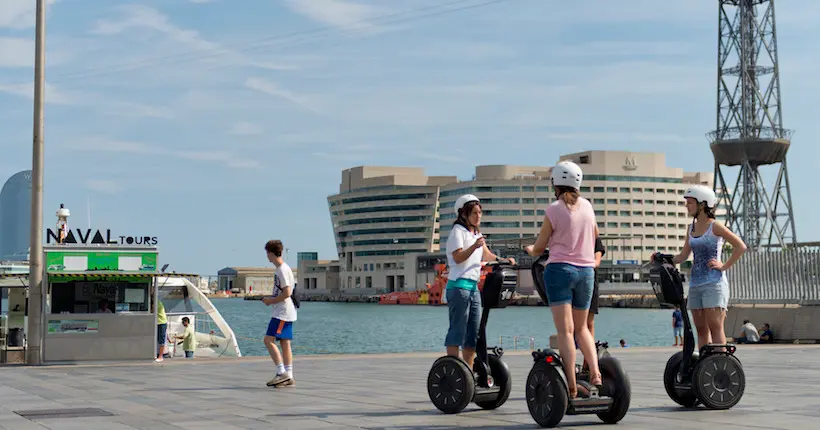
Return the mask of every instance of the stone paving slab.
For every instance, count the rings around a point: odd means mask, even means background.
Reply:
[[[378,355],[297,356],[294,368],[296,387],[277,389],[265,386],[275,371],[269,358],[166,360],[161,364],[145,362],[80,364],[0,368],[0,429],[27,430],[158,429],[288,429],[299,430],[342,429],[439,430],[464,428],[497,429],[538,429],[528,412],[524,397],[524,381],[533,362],[529,352],[509,352],[504,356],[513,373],[513,391],[507,403],[496,411],[484,411],[472,404],[459,415],[444,415],[431,405],[426,392],[426,374],[439,353]],[[737,352],[748,378],[742,402],[729,411],[689,410],[677,406],[666,395],[661,379],[666,361],[677,348],[613,348],[610,352],[621,360],[632,382],[632,406],[620,426],[632,429],[691,429],[717,425],[724,429],[787,429],[816,428],[820,396],[810,383],[820,380],[820,346],[794,345],[740,346]],[[14,411],[71,408],[101,408],[114,416],[27,420]],[[564,417],[561,427],[598,428],[602,425],[595,415]]]

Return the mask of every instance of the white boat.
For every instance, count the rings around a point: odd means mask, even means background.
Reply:
[[[173,357],[185,357],[181,340],[170,339],[175,335],[182,335],[185,328],[182,324],[182,317],[188,317],[194,328],[196,339],[196,349],[193,357],[241,357],[241,352],[235,335],[233,331],[213,304],[197,286],[184,277],[169,275],[161,275],[156,278],[156,284],[158,288],[158,295],[165,308],[168,324],[167,333],[170,340],[167,344],[167,352]]]

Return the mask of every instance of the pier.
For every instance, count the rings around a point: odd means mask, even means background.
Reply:
[[[433,429],[440,430],[464,427],[484,429],[537,429],[524,400],[524,381],[533,361],[529,352],[508,352],[504,356],[512,371],[514,387],[509,401],[496,411],[484,411],[472,404],[460,415],[443,415],[429,401],[425,387],[428,368],[439,353],[412,354],[297,356],[294,366],[296,387],[275,389],[265,385],[275,371],[269,358],[165,360],[161,365],[149,361],[0,368],[0,429],[28,430],[33,429],[294,429]],[[820,347],[812,345],[740,345],[736,353],[743,364],[747,380],[745,395],[737,406],[728,411],[688,410],[673,403],[665,393],[661,376],[667,359],[677,348],[612,348],[610,352],[621,360],[632,381],[632,402],[629,412],[618,428],[641,429],[698,429],[711,427],[727,429],[792,429],[815,428],[819,415],[813,381],[820,379]],[[595,415],[565,417],[560,427],[578,429],[601,429],[602,424]]]

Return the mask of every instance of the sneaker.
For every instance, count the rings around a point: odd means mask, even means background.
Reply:
[[[277,374],[273,379],[267,382],[267,386],[274,386],[292,379],[289,375],[285,374]]]
[[[276,388],[288,387],[292,387],[295,386],[295,379],[291,376],[290,379],[284,381],[273,386]]]

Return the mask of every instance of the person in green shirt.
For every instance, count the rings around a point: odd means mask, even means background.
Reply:
[[[195,333],[193,328],[190,324],[190,320],[187,316],[182,318],[182,323],[185,328],[183,335],[176,335],[175,338],[183,340],[183,349],[186,358],[194,358],[194,352],[196,348]]]
[[[164,306],[161,300],[158,300],[157,305],[157,341],[158,349],[157,356],[155,360],[157,362],[162,362],[165,351],[167,332],[167,318]]]

